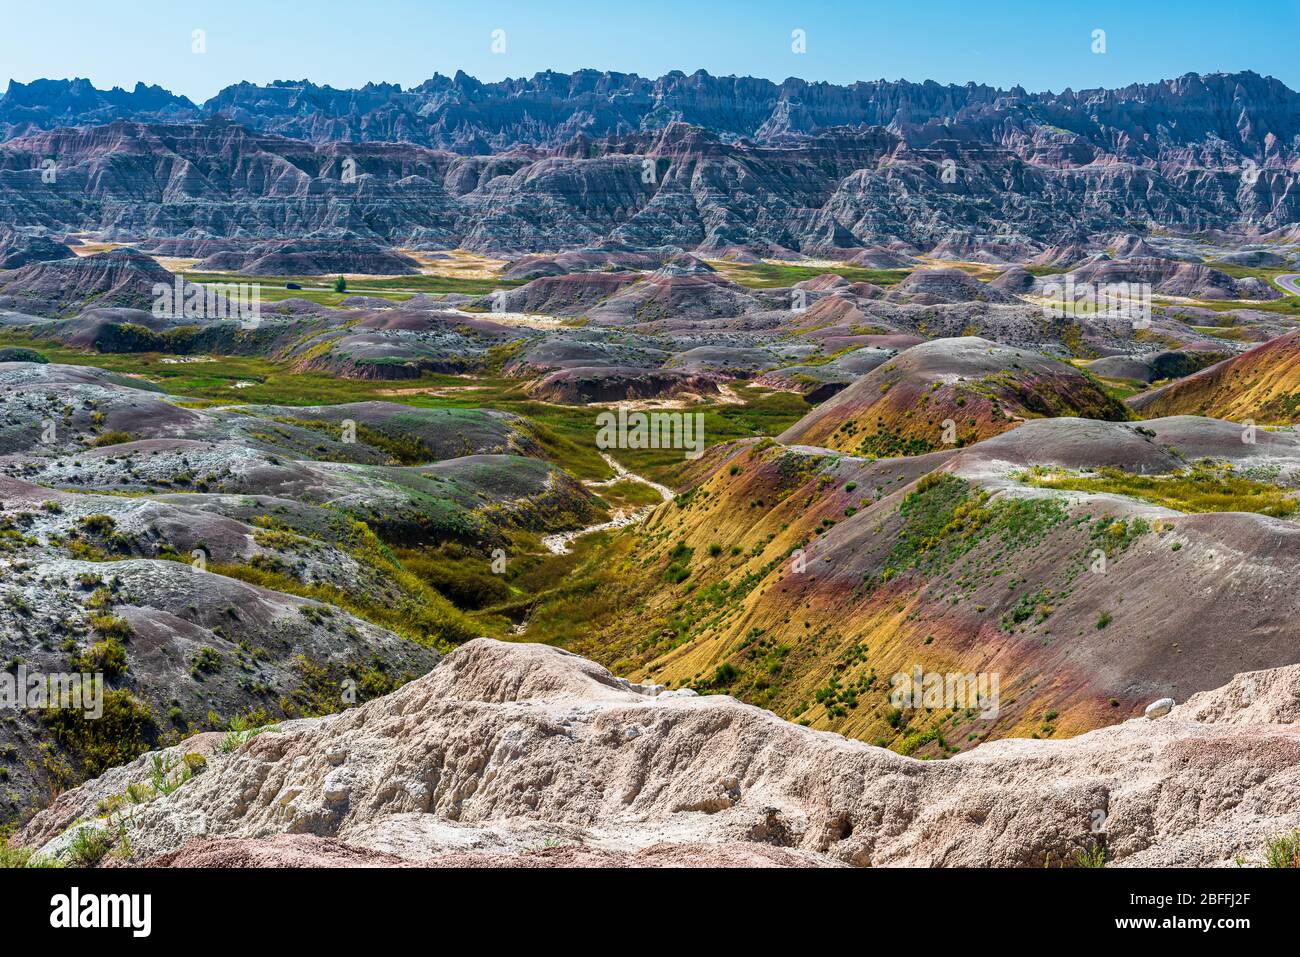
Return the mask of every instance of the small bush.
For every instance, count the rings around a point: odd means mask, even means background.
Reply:
[[[1300,868],[1300,830],[1296,830],[1290,834],[1269,838],[1266,846],[1265,865],[1270,868]]]
[[[128,667],[125,647],[116,637],[110,637],[93,644],[79,653],[73,655],[70,660],[71,667],[75,671],[86,673],[101,673],[106,677],[119,677],[127,673]]]
[[[184,755],[183,762],[192,775],[197,775],[204,772],[207,768],[207,760],[203,755],[192,752]]]
[[[28,866],[33,852],[30,849],[10,846],[6,843],[0,841],[0,869],[11,869],[24,868]]]
[[[42,713],[42,719],[57,741],[80,759],[88,776],[98,776],[111,767],[127,763],[149,750],[156,733],[152,716],[147,706],[125,690],[105,691],[103,698],[103,714],[99,719],[87,718],[79,709],[51,708]]]
[[[68,851],[68,860],[72,865],[80,867],[96,867],[113,847],[114,841],[111,835],[105,830],[92,826],[83,826],[75,834]]]
[[[221,653],[210,647],[202,647],[191,658],[190,672],[193,677],[197,678],[204,674],[214,673],[220,670],[224,659]]]
[[[111,615],[100,614],[91,616],[89,623],[92,628],[99,636],[105,640],[125,642],[131,638],[134,633],[130,625],[125,619]]]
[[[114,531],[116,526],[115,520],[111,516],[104,514],[93,514],[82,518],[78,524],[85,531],[93,534],[106,535]]]
[[[739,675],[739,671],[730,663],[725,663],[716,667],[711,683],[715,687],[719,688],[728,686],[734,682]]]
[[[1098,844],[1094,845],[1089,851],[1080,850],[1076,852],[1074,862],[1076,867],[1083,868],[1104,868],[1106,859],[1105,849]]]

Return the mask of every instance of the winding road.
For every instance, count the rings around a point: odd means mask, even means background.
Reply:
[[[1279,275],[1275,279],[1276,284],[1284,290],[1295,296],[1300,297],[1300,285],[1296,285],[1300,280],[1300,274]]]

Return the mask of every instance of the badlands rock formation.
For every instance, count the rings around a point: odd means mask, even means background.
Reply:
[[[1117,155],[1131,162],[1161,155],[1191,159],[1200,141],[1276,154],[1283,162],[1292,157],[1298,121],[1297,94],[1275,79],[1248,72],[1186,76],[1119,89],[1066,90],[1058,94],[997,89],[983,84],[948,85],[879,80],[840,85],[790,78],[779,84],[764,79],[672,71],[658,79],[624,73],[583,70],[484,83],[460,71],[453,77],[438,75],[408,90],[387,82],[346,91],[299,80],[260,85],[245,82],[229,86],[199,107],[156,86],[100,91],[83,79],[12,82],[0,102],[0,132],[7,137],[38,129],[103,124],[126,118],[155,123],[195,121],[216,118],[293,138],[313,141],[408,142],[465,153],[499,152],[513,146],[560,147],[582,134],[589,137],[625,135],[679,121],[771,145],[843,126],[865,125],[902,129],[920,146],[935,148],[994,129],[1002,147],[1059,166]]]
[[[1187,76],[1123,89],[1039,94],[981,86],[870,82],[850,86],[676,73],[657,79],[582,71],[485,84],[463,74],[435,78],[407,91],[388,83],[341,91],[302,82],[231,86],[200,108],[155,88],[99,92],[83,80],[12,84],[0,106],[0,220],[53,233],[87,231],[121,239],[290,240],[337,229],[387,245],[535,253],[594,246],[830,255],[869,264],[892,261],[878,249],[898,240],[939,257],[1010,263],[1056,246],[1053,263],[1078,261],[1063,252],[1086,234],[1125,235],[1144,224],[1197,231],[1236,229],[1257,233],[1287,229],[1300,219],[1300,191],[1295,189],[1300,96],[1276,80],[1248,73]],[[42,183],[42,161],[59,156],[57,183]],[[1142,238],[1119,244],[1125,256],[1151,251]]]
[[[1258,860],[1268,837],[1300,826],[1294,795],[1300,782],[1300,665],[1240,675],[1220,689],[1196,695],[1157,720],[1138,718],[1065,741],[1002,740],[946,761],[919,761],[826,732],[813,732],[731,699],[629,684],[589,661],[556,648],[478,639],[449,654],[427,675],[386,696],[334,717],[284,722],[233,748],[212,733],[134,762],[64,794],[20,831],[15,840],[43,857],[64,857],[77,833],[88,826],[127,839],[105,862],[215,865],[460,863],[973,865],[1070,866],[1078,853],[1103,849],[1108,863],[1127,865],[1225,865]],[[106,816],[130,785],[149,781],[157,758],[171,765],[191,753],[206,756],[206,768],[169,794]]]
[[[789,428],[781,437],[782,441],[877,456],[921,453],[993,436],[1030,418],[1068,415],[1116,421],[1125,417],[1123,406],[1108,397],[1096,382],[1065,363],[1030,352],[1002,347],[986,339],[972,336],[929,341],[905,350],[894,360],[873,369]],[[945,444],[941,434],[946,427],[952,432]]]
[[[1135,397],[1130,404],[1145,415],[1154,416],[1190,412],[1240,420],[1253,419],[1265,422],[1292,423],[1300,411],[1300,333],[1290,332],[1237,356],[1211,366],[1185,378]]]
[[[25,235],[4,225],[0,225],[0,270],[16,269],[29,263],[67,258],[73,256],[72,250],[65,244],[44,236]]]

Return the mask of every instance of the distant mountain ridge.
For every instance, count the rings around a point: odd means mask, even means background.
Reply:
[[[1300,220],[1300,96],[1276,80],[1248,73],[1185,77],[1122,89],[1038,94],[987,87],[880,81],[849,86],[675,73],[656,79],[581,71],[485,84],[465,75],[433,78],[410,91],[388,83],[344,91],[303,82],[231,86],[200,107],[155,86],[99,91],[84,80],[11,84],[0,109],[0,222],[37,236],[83,232],[117,241],[185,239],[198,257],[210,255],[209,240],[347,240],[430,249],[455,247],[507,254],[604,246],[840,256],[900,239],[918,249],[1039,249],[1152,229],[1288,236]],[[45,183],[42,169],[54,160],[58,180]]]
[[[458,71],[453,77],[437,75],[409,90],[391,83],[370,83],[358,89],[338,89],[303,81],[279,81],[262,87],[245,81],[228,87],[200,106],[154,85],[98,90],[87,79],[11,82],[0,102],[0,135],[5,139],[64,126],[94,126],[120,119],[152,123],[196,122],[218,116],[256,130],[314,142],[404,142],[466,154],[501,152],[521,145],[555,149],[580,134],[598,138],[658,130],[676,121],[704,127],[725,141],[744,139],[773,144],[843,126],[884,126],[917,147],[943,139],[985,142],[1077,164],[1105,156],[1147,162],[1186,152],[1186,158],[1246,157],[1264,166],[1296,169],[1300,137],[1300,95],[1277,80],[1250,72],[1186,76],[1120,88],[1038,93],[971,84],[874,80],[841,85],[790,78],[780,83],[752,77],[715,77],[701,70],[691,74],[675,71],[653,80],[630,74],[582,70],[485,83]]]
[[[139,83],[130,91],[117,87],[107,90],[97,89],[89,80],[77,78],[70,80],[39,79],[27,84],[11,81],[0,101],[0,132],[5,140],[28,132],[68,126],[95,126],[121,119],[130,119],[148,122],[184,122],[201,117],[201,110],[186,97],[174,95],[161,87]]]

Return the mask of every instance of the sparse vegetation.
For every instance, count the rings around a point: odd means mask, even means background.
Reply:
[[[42,713],[43,720],[57,741],[80,760],[87,775],[96,776],[111,767],[126,763],[149,750],[156,738],[156,728],[149,708],[127,690],[105,690],[103,697],[103,715],[98,718],[87,717],[82,711],[70,708],[49,708]]]
[[[1099,844],[1094,844],[1090,849],[1076,851],[1074,862],[1075,866],[1081,868],[1105,868],[1106,854],[1104,847]]]
[[[190,669],[192,677],[200,678],[204,675],[215,673],[220,670],[224,660],[223,655],[215,649],[204,646],[197,651],[191,656]]]
[[[116,842],[114,837],[105,829],[95,825],[83,825],[77,829],[68,848],[67,855],[69,864],[79,867],[95,867],[112,849]]]
[[[1287,834],[1275,836],[1268,839],[1265,850],[1265,865],[1270,868],[1300,868],[1300,829]]]
[[[1229,465],[1218,463],[1199,463],[1184,473],[1156,476],[1135,474],[1114,468],[1102,468],[1086,475],[1048,470],[1022,475],[1021,480],[1037,487],[1126,495],[1183,512],[1254,512],[1277,517],[1291,517],[1300,505],[1295,493],[1277,485],[1236,475]]]

